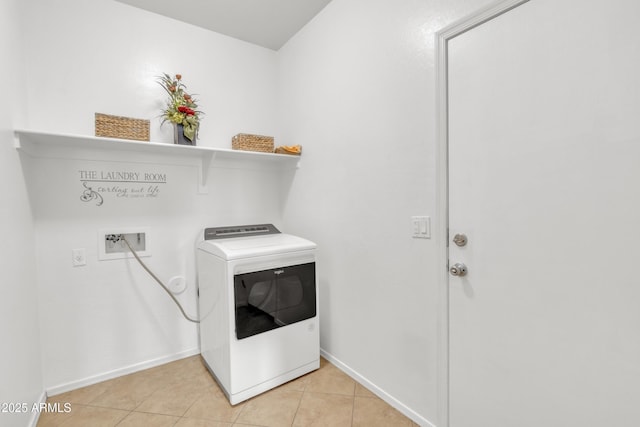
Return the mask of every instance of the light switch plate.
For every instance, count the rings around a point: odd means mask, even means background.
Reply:
[[[430,218],[429,216],[411,216],[412,226],[412,237],[417,238],[430,239],[431,235]]]

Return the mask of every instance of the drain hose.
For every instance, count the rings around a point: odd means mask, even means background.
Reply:
[[[189,321],[195,323],[200,323],[200,321],[189,317],[181,305],[169,289],[162,282],[146,265],[140,258],[136,252],[129,243],[123,235],[121,238],[125,243],[135,258],[140,264],[147,272],[163,289],[171,298],[180,310],[184,318]]]

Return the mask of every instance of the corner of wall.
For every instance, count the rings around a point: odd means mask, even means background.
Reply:
[[[15,102],[0,104],[0,232],[5,240],[11,244],[0,246],[0,268],[3,273],[3,296],[0,300],[0,334],[4,351],[0,355],[0,375],[3,384],[0,390],[0,402],[18,402],[28,404],[29,412],[0,414],[2,425],[34,425],[37,420],[37,414],[30,411],[32,404],[41,402],[44,396],[35,268],[35,249],[34,226],[20,157],[14,148],[14,138],[13,131],[17,124],[24,124],[25,110],[23,52],[21,42],[26,26],[22,25],[24,5],[20,0],[10,0],[0,3],[0,54],[4,63],[13,65],[0,67],[0,80],[13,82],[9,87],[9,98]]]

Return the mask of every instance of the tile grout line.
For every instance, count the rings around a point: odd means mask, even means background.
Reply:
[[[185,416],[189,411],[202,397],[206,392],[199,397],[194,400],[191,404],[185,411],[176,423],[183,419],[189,419],[189,417],[185,417]],[[214,385],[207,387],[207,391],[209,391]],[[216,382],[215,386],[218,386]],[[234,422],[231,424],[235,424],[235,420]]]
[[[355,403],[356,391],[357,387],[354,380],[354,388],[352,398],[351,417],[351,427],[353,427],[354,421],[355,407]]]
[[[122,423],[133,411],[134,410],[130,410],[127,414],[114,425],[114,427],[116,427]]]
[[[251,400],[251,398],[250,398],[245,401],[242,402],[240,402],[244,404],[232,422],[232,425],[235,425],[237,421],[240,417],[241,415],[248,405],[249,400]]]
[[[301,403],[306,393],[307,385],[308,384],[304,383],[304,387],[296,408],[293,418],[291,422],[291,427],[293,427],[294,423],[299,411]]]

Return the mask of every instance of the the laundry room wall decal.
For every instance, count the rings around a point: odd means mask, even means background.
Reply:
[[[160,186],[167,183],[167,172],[149,171],[121,170],[78,170],[79,180],[82,186],[80,198],[81,202],[95,202],[97,206],[101,206],[104,202],[105,195],[121,199],[133,199],[156,198],[160,193]]]

